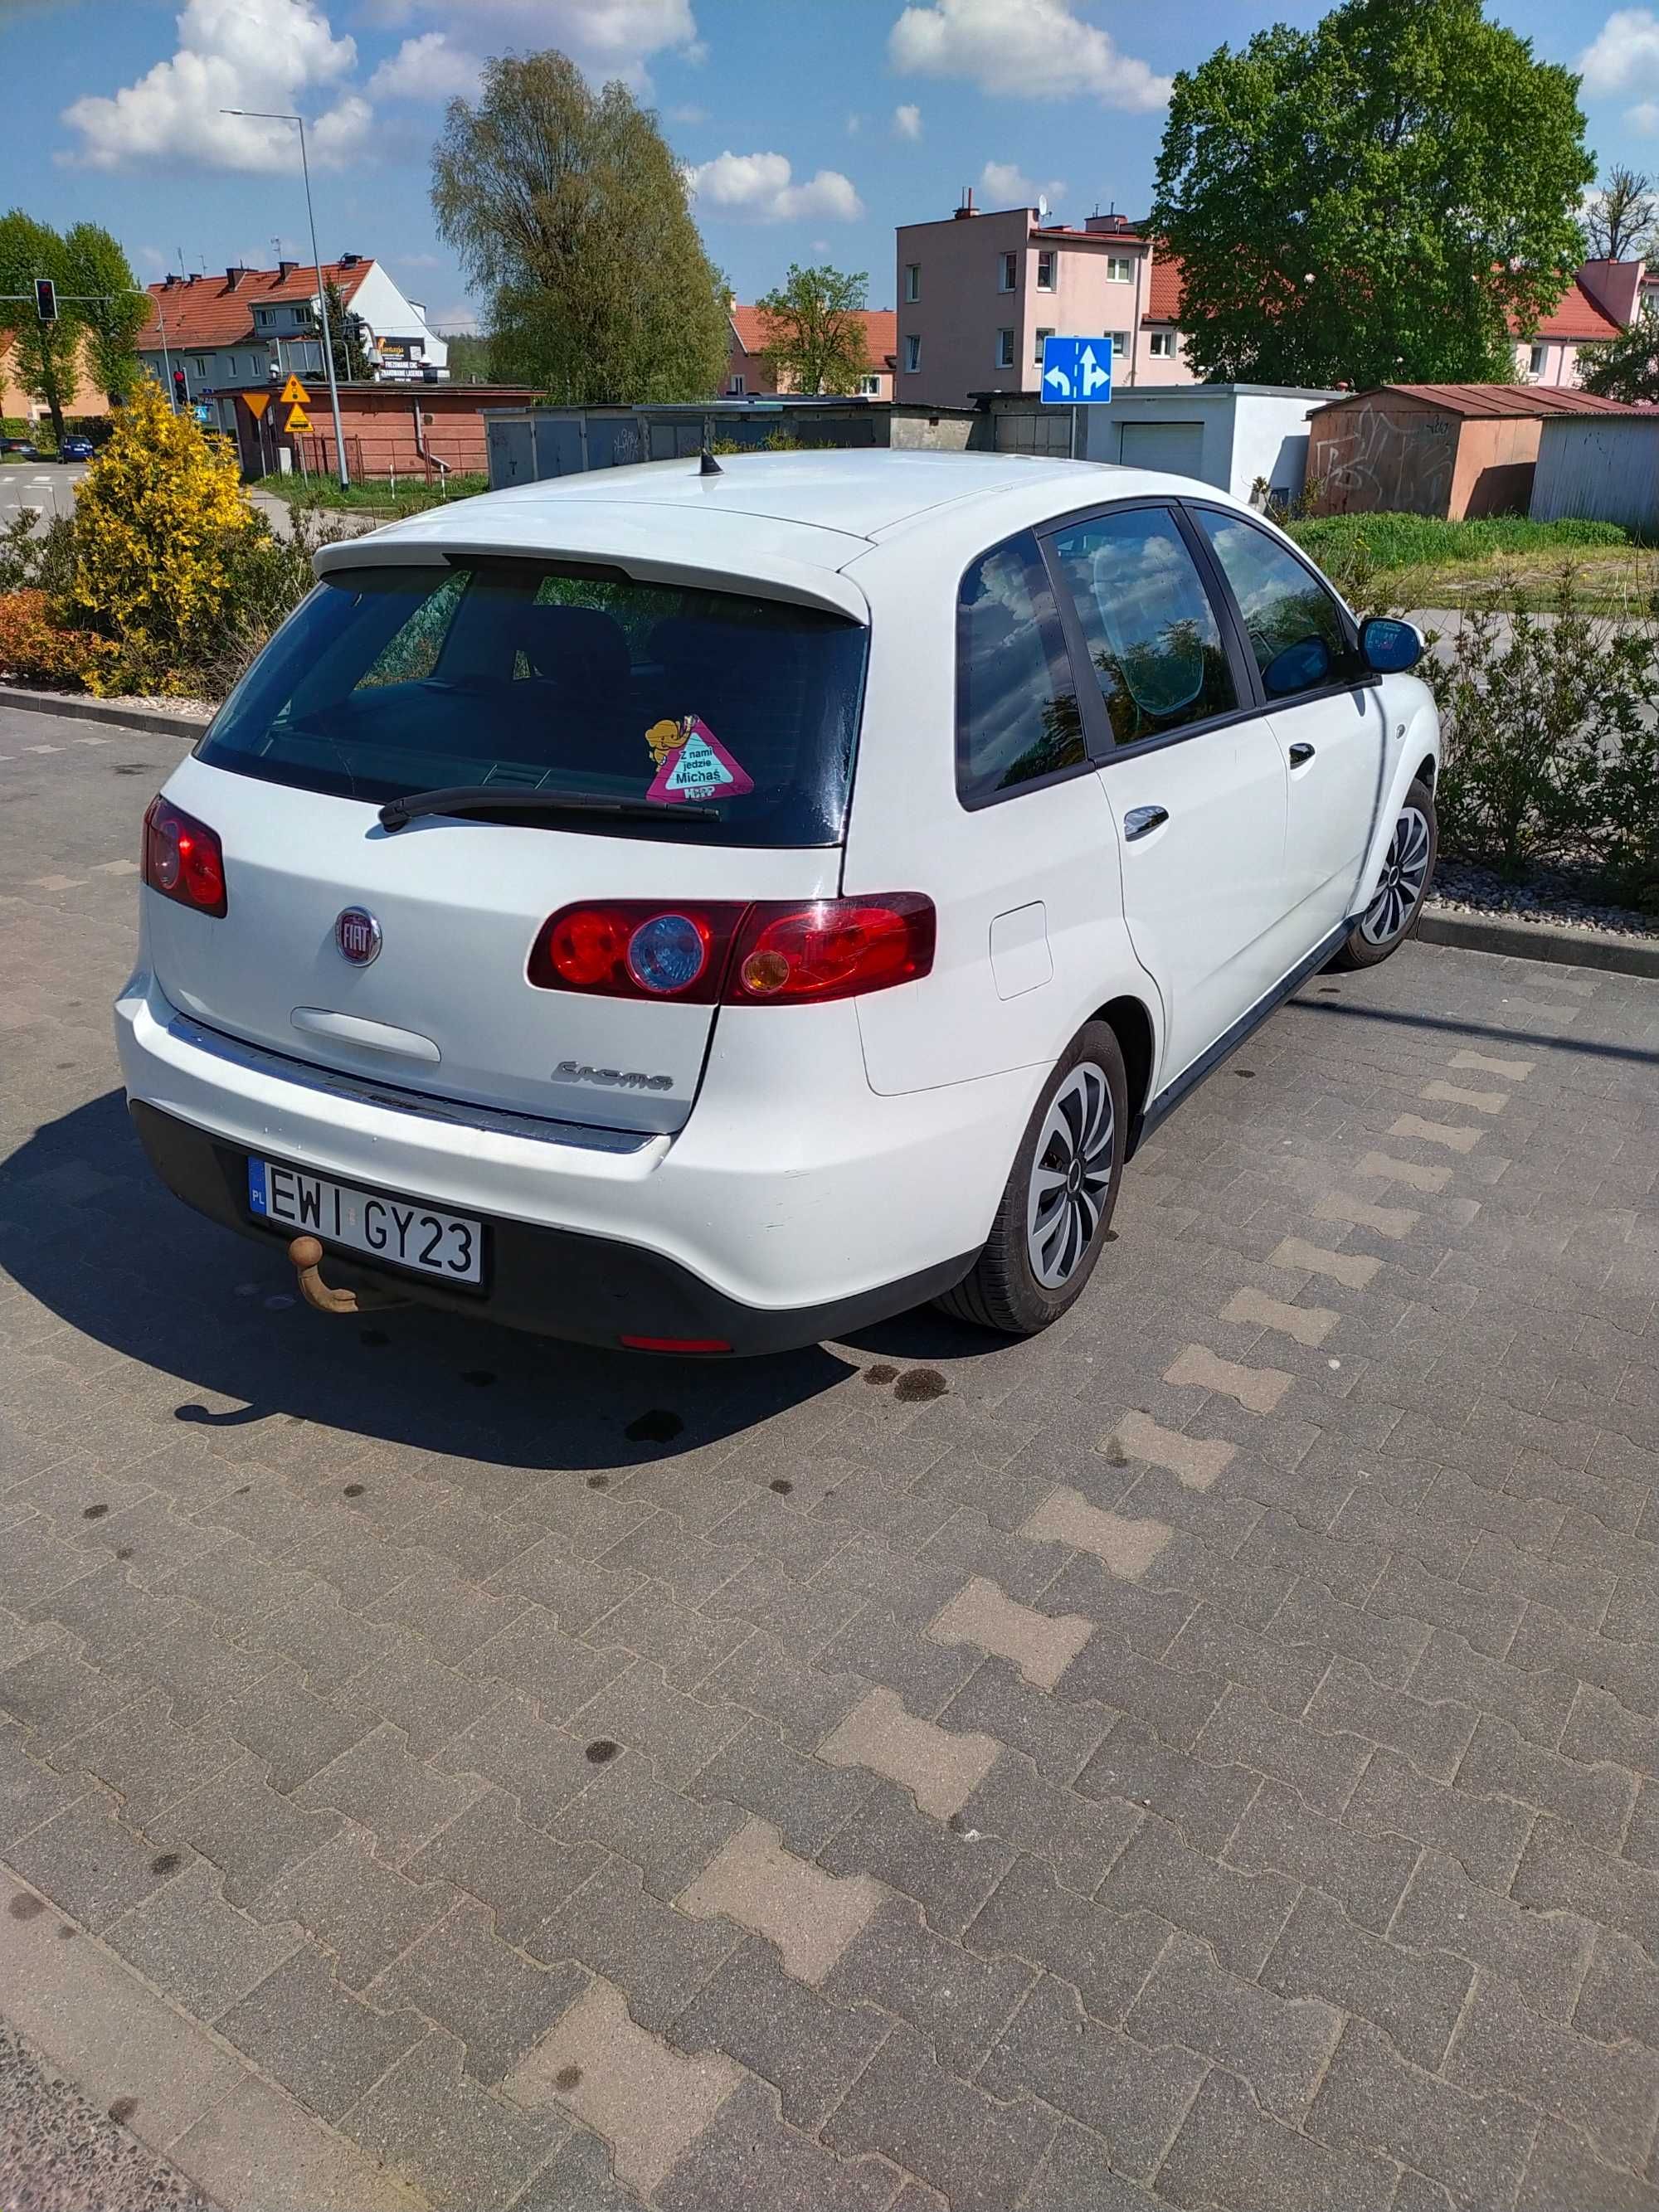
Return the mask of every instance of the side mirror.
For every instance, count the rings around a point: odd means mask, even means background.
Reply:
[[[1361,659],[1368,668],[1378,673],[1404,673],[1416,665],[1425,650],[1424,636],[1414,625],[1391,618],[1373,617],[1364,622],[1360,631],[1359,649]]]

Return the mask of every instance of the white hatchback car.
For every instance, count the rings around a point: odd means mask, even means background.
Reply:
[[[116,1008],[130,1107],[155,1169],[191,1205],[254,1237],[317,1237],[348,1286],[369,1285],[557,1336],[669,1352],[763,1352],[833,1335],[930,1298],[999,1331],[1034,1333],[1076,1299],[1102,1250],[1123,1164],[1144,1134],[1317,966],[1380,961],[1413,929],[1435,861],[1438,725],[1412,628],[1354,619],[1314,568],[1262,517],[1187,478],[1026,458],[860,452],[657,464],[520,486],[323,550],[318,588],[270,643],[146,817],[140,961]]]

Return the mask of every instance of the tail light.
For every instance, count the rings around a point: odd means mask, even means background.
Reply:
[[[936,914],[931,900],[919,894],[902,893],[796,902],[714,902],[669,907],[654,902],[628,901],[572,906],[556,913],[538,933],[528,963],[529,981],[537,988],[611,997],[703,1004],[822,1003],[918,980],[930,972],[935,948]]]
[[[215,917],[226,915],[228,902],[222,844],[217,832],[159,795],[150,804],[144,819],[143,843],[143,882],[150,888],[185,906]]]

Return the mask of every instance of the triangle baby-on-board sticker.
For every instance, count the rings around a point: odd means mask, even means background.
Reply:
[[[754,782],[700,717],[692,714],[682,725],[683,740],[668,750],[646,795],[648,800],[665,805],[720,799],[752,792]]]

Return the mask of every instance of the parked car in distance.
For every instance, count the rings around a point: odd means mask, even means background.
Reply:
[[[60,462],[87,461],[92,459],[95,449],[94,442],[89,437],[80,434],[68,434],[58,442],[58,457]]]
[[[1015,457],[857,452],[665,463],[528,484],[321,549],[319,587],[274,639],[148,811],[137,964],[115,1012],[130,1107],[155,1168],[181,1198],[252,1237],[320,1240],[330,1274],[504,1322],[599,1345],[711,1355],[797,1346],[927,1300],[1000,1332],[1035,1333],[1068,1310],[1100,1258],[1124,1165],[1146,1133],[1317,967],[1375,965],[1411,934],[1434,867],[1440,732],[1410,625],[1355,619],[1316,569],[1262,516],[1185,477]]]
[[[36,459],[36,450],[32,442],[26,439],[13,437],[0,438],[0,455],[10,455],[26,459]]]

